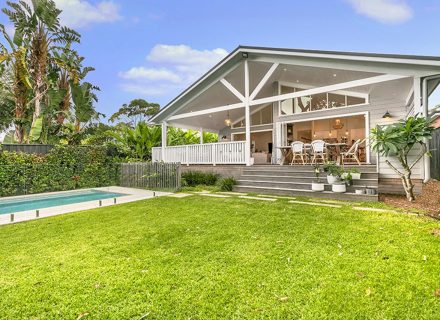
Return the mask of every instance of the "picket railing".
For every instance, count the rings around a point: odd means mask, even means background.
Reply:
[[[152,149],[152,158],[153,162],[163,161],[164,162],[179,162],[183,164],[246,164],[245,151],[245,141],[238,141],[236,142],[226,142],[203,144],[186,145],[165,147],[162,158],[162,147],[156,147]]]
[[[180,163],[123,163],[121,166],[121,177],[120,186],[133,188],[154,189],[159,189],[176,190],[180,188],[181,184],[181,178]]]

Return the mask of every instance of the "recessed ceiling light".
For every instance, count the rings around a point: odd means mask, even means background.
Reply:
[[[209,115],[209,118],[212,118],[212,115]]]
[[[299,80],[296,80],[297,83],[299,83]]]
[[[283,68],[283,71],[287,71],[287,68]]]
[[[336,72],[334,75],[333,73],[333,77],[336,77],[337,76]]]

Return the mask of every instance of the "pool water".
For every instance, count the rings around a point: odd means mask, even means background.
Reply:
[[[121,193],[109,192],[91,189],[93,190],[84,190],[51,194],[33,195],[11,199],[0,199],[0,214],[5,214],[25,211],[57,206],[72,204],[96,200],[100,200],[120,197],[126,195]]]

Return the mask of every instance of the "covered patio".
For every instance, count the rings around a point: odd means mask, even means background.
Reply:
[[[306,52],[266,52],[262,50],[249,48],[233,53],[174,100],[151,120],[162,125],[162,147],[153,148],[153,161],[178,162],[185,164],[208,164],[212,165],[227,164],[243,165],[266,164],[311,164],[313,160],[312,141],[321,140],[325,145],[325,156],[317,160],[342,160],[344,152],[352,152],[351,148],[357,141],[355,164],[371,164],[376,162],[376,157],[372,157],[368,142],[370,128],[391,123],[419,109],[420,93],[413,88],[420,88],[420,78],[413,75],[418,72],[406,65],[403,70],[400,66],[376,61],[370,57],[329,57],[329,52],[319,55]],[[200,145],[166,146],[166,134],[168,126],[218,133],[219,143],[204,144],[201,138]],[[292,142],[304,142],[305,161],[293,160]]]

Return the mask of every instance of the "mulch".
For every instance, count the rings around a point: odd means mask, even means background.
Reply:
[[[409,211],[414,210],[422,211],[432,217],[440,220],[440,181],[432,180],[427,183],[423,185],[422,192],[420,195],[416,195],[416,200],[412,202],[409,202],[404,195],[399,195],[381,194],[379,198],[381,201],[392,206],[395,206]]]

